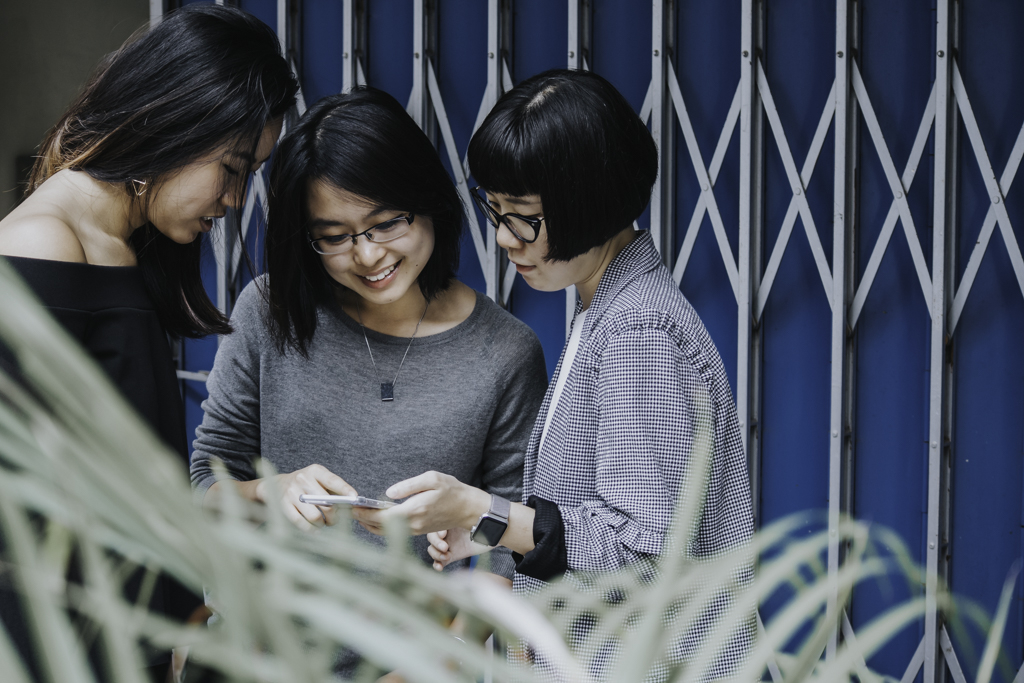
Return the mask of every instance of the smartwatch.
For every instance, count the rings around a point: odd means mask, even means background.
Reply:
[[[507,529],[511,506],[511,502],[507,500],[492,494],[489,511],[480,517],[477,523],[471,531],[471,540],[476,543],[492,547],[497,545]]]

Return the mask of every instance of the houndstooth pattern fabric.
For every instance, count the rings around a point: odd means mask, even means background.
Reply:
[[[722,361],[705,327],[662,264],[649,233],[640,233],[612,262],[602,277],[584,324],[582,340],[540,453],[537,448],[555,383],[550,384],[528,447],[524,472],[523,502],[532,494],[558,504],[563,519],[568,565],[566,580],[586,584],[585,574],[643,565],[663,552],[677,502],[696,493],[684,489],[698,419],[709,426],[712,445],[706,483],[689,545],[683,552],[687,559],[698,562],[744,546],[752,538],[753,526],[749,479],[735,405]],[[703,634],[729,606],[730,599],[722,595],[707,608],[694,632],[684,635],[666,654],[670,662],[689,661],[700,647]],[[752,610],[711,669],[707,678],[728,677],[752,646],[754,625]],[[576,654],[598,679],[618,653],[606,644],[579,651],[590,629],[585,618],[570,625],[569,643],[578,646]],[[546,585],[539,580],[516,573],[513,588],[520,593],[534,593]],[[734,583],[743,586],[752,580],[752,562],[736,564]],[[668,670],[654,670],[647,679],[659,680]]]

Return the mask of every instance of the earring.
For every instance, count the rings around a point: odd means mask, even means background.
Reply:
[[[147,181],[135,179],[130,180],[134,188],[136,196],[139,197],[143,196],[147,190]]]

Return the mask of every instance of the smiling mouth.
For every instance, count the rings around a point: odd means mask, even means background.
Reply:
[[[369,276],[359,276],[371,283],[376,283],[384,280],[392,274],[397,268],[401,261],[399,261],[389,267],[385,270],[375,275]]]

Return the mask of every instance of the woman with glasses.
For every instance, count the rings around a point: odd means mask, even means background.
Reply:
[[[429,528],[436,568],[494,545],[517,552],[515,589],[531,593],[553,579],[634,566],[646,568],[665,550],[674,511],[684,496],[686,476],[700,434],[711,433],[706,485],[685,495],[699,497],[702,511],[686,554],[692,558],[712,557],[743,545],[752,537],[752,513],[746,462],[735,406],[723,364],[708,333],[663,264],[649,233],[635,231],[633,225],[648,204],[657,171],[657,150],[647,127],[609,82],[591,72],[555,70],[527,79],[499,100],[468,146],[470,167],[480,186],[474,196],[522,278],[533,288],[553,292],[574,284],[579,295],[570,335],[535,424],[526,457],[523,501],[498,501],[493,494],[433,471],[392,486],[386,494],[416,503],[420,528]],[[726,676],[749,646],[752,621],[746,619],[709,676]],[[609,664],[609,650],[579,652],[599,677]],[[571,643],[582,644],[592,623],[584,619],[572,624]],[[358,511],[357,517],[367,523],[381,524],[393,511]],[[696,651],[698,638],[672,655],[684,659]],[[750,578],[745,568],[734,578],[739,584]]]
[[[381,498],[389,485],[430,469],[507,499],[520,497],[524,451],[547,382],[543,356],[536,334],[489,299],[455,280],[464,215],[457,191],[428,138],[392,96],[368,87],[320,100],[283,139],[271,172],[266,254],[268,275],[243,291],[231,317],[236,332],[222,342],[207,384],[210,393],[197,434],[191,472],[197,494],[213,505],[224,486],[233,485],[244,497],[280,507],[301,528],[333,523],[335,511],[301,502],[302,494],[342,494]],[[511,583],[512,562],[509,550],[492,557],[489,570]],[[428,562],[426,531],[411,521],[415,550]],[[253,461],[261,456],[279,471],[272,482],[258,476]],[[224,461],[232,481],[215,480],[212,459]],[[359,527],[362,536],[383,542]]]

